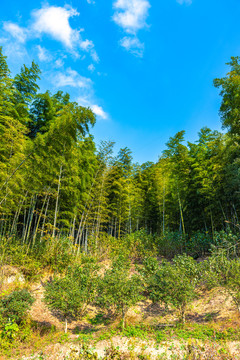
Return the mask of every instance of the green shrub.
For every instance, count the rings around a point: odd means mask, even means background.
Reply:
[[[37,254],[29,251],[27,244],[22,244],[19,240],[12,238],[7,241],[3,242],[3,243],[0,247],[0,252],[5,253],[1,263],[5,264],[12,265],[18,268],[24,276],[26,280],[37,280],[41,273],[42,268],[42,264],[38,258],[37,260]]]
[[[0,311],[2,315],[4,318],[8,318],[13,321],[14,321],[18,324],[19,324],[26,318],[27,312],[30,308],[34,301],[34,297],[30,294],[28,290],[24,289],[20,290],[16,290],[7,296],[3,297],[0,301]]]
[[[76,257],[74,254],[72,240],[67,237],[54,238],[47,236],[43,238],[43,239],[41,244],[37,244],[34,250],[36,255],[41,262],[44,267],[49,266],[54,270],[59,272],[63,272],[66,268],[74,262]]]
[[[208,290],[217,287],[222,286],[225,281],[228,270],[229,265],[229,261],[226,256],[225,251],[219,250],[215,251],[212,255],[202,262],[199,265],[201,276],[200,282],[202,287],[208,289]]]
[[[146,289],[150,298],[154,302],[160,301],[166,305],[170,305],[174,307],[179,311],[180,320],[185,323],[185,315],[187,307],[192,300],[198,296],[196,291],[199,278],[198,265],[192,258],[185,255],[174,257],[173,263],[164,260],[158,268],[154,265],[152,272],[148,270],[145,275]],[[145,270],[147,268],[145,262]]]
[[[156,243],[158,248],[159,254],[168,259],[172,258],[178,254],[182,254],[187,252],[187,235],[183,235],[182,233],[178,232],[171,232],[166,231],[163,235],[157,237],[156,239]]]
[[[239,313],[240,313],[240,259],[236,259],[229,261],[228,267],[225,279],[223,279],[223,284],[227,292],[232,298],[234,302]]]
[[[1,333],[1,337],[4,338],[11,340],[14,340],[17,336],[19,332],[19,326],[13,321],[11,321],[10,318],[6,324],[5,324]]]
[[[154,257],[146,257],[143,261],[143,266],[139,266],[138,269],[138,270],[143,277],[143,279],[148,281],[153,275],[155,275],[158,270],[160,265],[158,260]]]
[[[50,309],[59,311],[65,319],[65,332],[67,332],[67,319],[72,317],[77,318],[82,317],[88,305],[93,302],[96,296],[99,279],[97,272],[99,268],[94,259],[86,259],[84,265],[74,265],[68,268],[66,275],[61,278],[56,278],[45,286],[45,293],[44,300]]]
[[[141,230],[125,235],[125,237],[121,240],[124,242],[126,250],[129,251],[129,254],[131,258],[142,258],[147,256],[145,255],[155,254],[157,253],[156,238],[156,236],[152,234],[147,233],[145,230],[141,229]]]
[[[187,241],[187,253],[195,258],[201,257],[207,255],[205,254],[209,254],[210,249],[213,242],[212,238],[209,233],[199,231],[195,233],[191,235],[191,236]]]
[[[134,337],[134,338],[145,339],[149,339],[150,333],[150,328],[142,325],[137,325],[133,326],[134,325],[130,326],[126,326],[126,329],[125,327],[123,335],[129,338]]]
[[[202,272],[202,283],[205,287],[210,288],[220,286],[224,287],[226,291],[232,298],[235,304],[238,311],[240,312],[240,259],[231,259],[227,256],[226,249],[220,249],[214,251],[211,257],[210,257],[200,265]]]
[[[224,232],[226,231],[221,231],[219,232],[215,232],[214,235],[214,240],[211,249],[212,253],[216,253],[215,252],[220,250],[221,249],[225,251],[227,257],[230,258],[235,258],[239,256],[240,256],[240,249],[239,236],[235,234],[234,234],[230,231]]]
[[[122,330],[125,326],[125,320],[126,314],[129,308],[137,303],[141,298],[141,292],[143,288],[139,275],[135,274],[130,277],[130,262],[124,257],[120,255],[113,263],[111,268],[107,270],[101,282],[100,286],[100,290],[98,300],[98,304],[105,309],[109,309],[109,307],[113,307],[116,313],[120,313],[122,318]]]

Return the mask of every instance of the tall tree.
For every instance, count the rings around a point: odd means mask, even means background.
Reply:
[[[222,120],[223,126],[227,128],[238,142],[239,144],[240,138],[240,124],[239,120],[240,116],[240,57],[232,57],[230,62],[226,64],[230,66],[230,70],[226,77],[214,79],[214,86],[221,89],[220,94],[222,97],[222,101],[220,109],[220,113]]]
[[[30,118],[29,113],[31,104],[36,94],[39,89],[37,82],[40,78],[40,70],[38,65],[33,61],[29,69],[25,64],[21,69],[20,73],[15,76],[13,84],[16,90],[15,95],[15,107],[18,113],[23,124],[28,125]]]
[[[175,136],[170,138],[167,144],[167,149],[163,153],[163,158],[169,159],[169,163],[171,174],[170,179],[171,179],[170,183],[171,189],[170,193],[171,199],[168,203],[171,208],[169,210],[171,213],[173,223],[175,220],[175,226],[179,223],[179,230],[185,234],[186,230],[185,226],[184,213],[186,201],[186,192],[188,185],[189,167],[188,148],[183,144],[185,131],[179,131]]]

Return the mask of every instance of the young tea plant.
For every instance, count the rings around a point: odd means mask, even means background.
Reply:
[[[33,297],[28,290],[24,289],[20,290],[16,290],[4,297],[0,300],[0,312],[3,318],[8,319],[15,322],[16,324],[20,324],[26,317],[27,316],[27,312],[30,308],[34,301]]]
[[[221,286],[226,290],[227,294],[231,296],[237,308],[238,312],[240,312],[240,263],[239,258],[231,259],[227,256],[227,253],[225,249],[220,249],[213,252],[211,256],[205,261],[201,265],[204,272],[205,286],[212,288],[213,287]]]
[[[239,313],[240,313],[240,261],[239,259],[235,259],[229,261],[228,269],[224,286],[228,294],[232,296],[233,302],[234,302]]]
[[[172,306],[178,310],[181,322],[185,324],[185,315],[188,306],[197,295],[196,290],[198,279],[197,263],[192,258],[185,255],[174,257],[173,263],[164,260],[158,268],[154,267],[154,271],[146,271],[146,288],[150,298],[154,303],[159,301],[167,305]]]
[[[122,324],[122,331],[125,327],[125,320],[127,312],[129,308],[137,303],[141,298],[141,293],[143,289],[142,283],[139,275],[135,274],[131,276],[130,273],[130,261],[121,255],[113,262],[111,269],[107,270],[104,277],[101,282],[98,303],[103,308],[107,309],[112,306],[117,314],[121,314]]]
[[[56,278],[45,286],[45,292],[44,301],[50,309],[59,311],[65,319],[65,333],[67,333],[68,320],[71,318],[79,318],[83,316],[88,305],[95,300],[97,292],[99,278],[97,272],[99,268],[94,259],[87,259],[83,265],[75,265],[68,268],[67,273],[63,278]]]

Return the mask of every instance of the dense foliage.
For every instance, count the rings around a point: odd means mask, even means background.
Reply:
[[[137,274],[130,275],[130,263],[128,259],[124,258],[124,256],[119,256],[113,263],[111,268],[106,271],[104,277],[101,281],[99,291],[98,304],[102,307],[106,309],[114,309],[116,312],[121,314],[122,322],[122,330],[125,326],[125,317],[127,312],[129,308],[137,303],[141,298],[141,294],[143,287],[140,278]]]
[[[184,255],[175,257],[172,264],[164,260],[159,267],[159,265],[155,259],[148,258],[144,264],[143,275],[146,285],[146,289],[150,299],[154,302],[161,302],[166,306],[170,305],[179,311],[180,320],[184,323],[185,321],[185,315],[187,308],[191,301],[197,297],[197,288],[199,284],[199,268],[196,262],[190,257]]]
[[[193,239],[197,230],[204,234],[201,246],[196,245],[194,257],[209,252],[209,242],[205,240],[209,235],[213,241],[215,231],[233,229],[237,226],[240,208],[239,187],[239,134],[237,122],[240,71],[239,58],[233,58],[229,64],[231,68],[226,78],[215,80],[215,86],[220,87],[223,100],[220,111],[224,126],[231,130],[225,135],[206,127],[200,130],[198,140],[194,143],[185,144],[184,131],[180,131],[167,142],[167,147],[157,163],[133,164],[130,150],[126,148],[120,150],[117,156],[113,156],[113,142],[104,142],[96,149],[93,138],[88,132],[95,122],[95,117],[90,108],[85,108],[70,100],[70,96],[59,91],[55,95],[49,92],[39,93],[38,81],[40,77],[40,70],[34,61],[29,68],[24,65],[19,74],[12,78],[1,48],[0,55],[0,135],[1,139],[0,158],[0,238],[15,236],[32,249],[37,242],[48,241],[53,237],[66,236],[76,245],[76,252],[89,249],[89,244],[95,249],[99,247],[99,237],[104,233],[117,238],[143,228],[149,233],[157,233],[168,237],[172,233],[175,244],[183,253],[188,250],[189,236]]]
[[[69,318],[79,318],[84,315],[84,313],[88,305],[93,302],[96,296],[98,283],[98,277],[97,273],[98,267],[95,262],[92,260],[85,262],[82,266],[76,265],[68,268],[65,277],[60,278],[56,278],[46,284],[45,291],[45,296],[44,300],[51,310],[55,310],[61,313],[65,320],[65,332],[67,332],[67,322]]]
[[[14,291],[10,294],[0,299],[0,312],[1,316],[5,318],[15,322],[18,324],[22,321],[23,321],[27,314],[27,312],[30,308],[34,301],[34,297],[30,294],[28,290],[24,289],[20,290],[16,290]]]

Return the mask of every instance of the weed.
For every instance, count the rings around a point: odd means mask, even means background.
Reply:
[[[150,328],[142,325],[143,326],[139,325],[133,326],[127,326],[123,333],[123,335],[129,338],[131,337],[143,339],[147,339],[149,336],[149,332]]]

